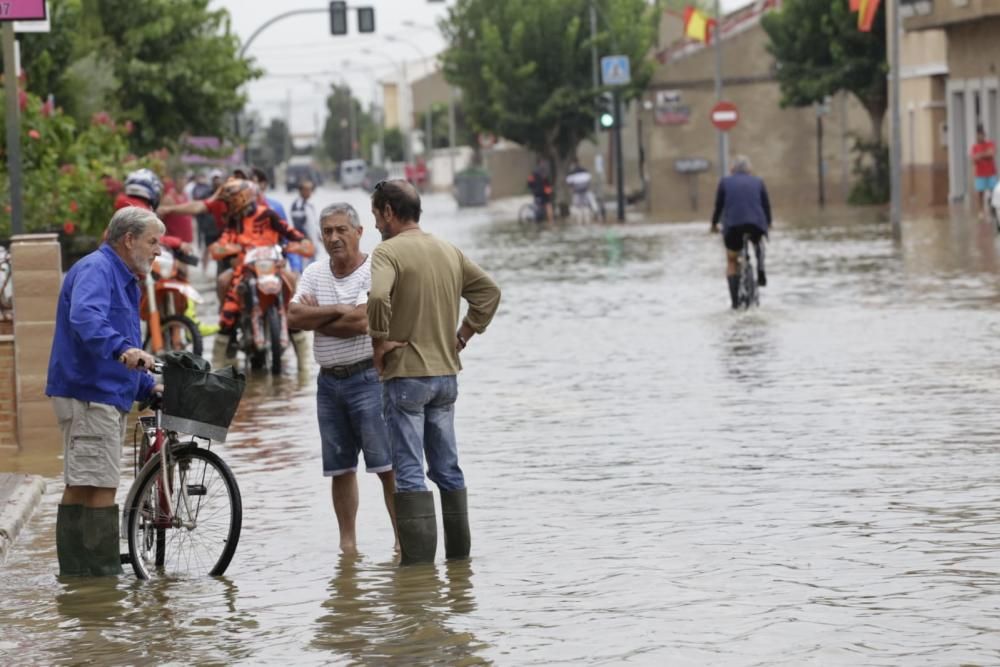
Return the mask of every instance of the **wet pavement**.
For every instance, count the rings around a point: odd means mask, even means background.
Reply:
[[[221,454],[235,470],[245,501],[243,537],[226,577],[172,582],[57,580],[53,536],[60,464],[48,462],[48,493],[0,573],[0,664],[268,663],[315,664],[867,664],[994,664],[1000,661],[1000,610],[996,414],[1000,391],[1000,254],[993,230],[970,220],[928,219],[907,223],[901,243],[893,243],[887,225],[862,212],[792,221],[781,215],[769,252],[770,280],[758,311],[728,311],[721,243],[699,224],[525,229],[496,211],[456,211],[448,197],[427,197],[424,227],[456,243],[497,277],[505,296],[491,329],[464,352],[457,424],[473,524],[473,559],[466,563],[446,563],[402,569],[395,566],[391,532],[374,475],[360,478],[359,558],[340,558],[327,481],[321,476],[314,412],[314,375],[254,376]],[[363,211],[366,250],[378,240],[363,193],[347,194]],[[316,203],[327,203],[343,194],[321,189]],[[0,469],[15,469],[27,463],[0,460]]]

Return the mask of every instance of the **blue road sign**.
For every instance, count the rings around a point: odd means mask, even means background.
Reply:
[[[624,55],[603,56],[601,59],[602,83],[606,86],[615,86],[628,85],[631,79],[630,74],[630,64],[629,57]]]

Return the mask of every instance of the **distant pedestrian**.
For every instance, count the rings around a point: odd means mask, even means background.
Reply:
[[[980,219],[985,219],[984,193],[992,193],[998,182],[996,162],[996,149],[993,141],[988,140],[983,125],[977,125],[977,141],[972,147],[970,151],[971,158],[973,162],[975,178],[976,202],[975,206]]]
[[[454,423],[454,405],[458,395],[457,375],[461,367],[459,355],[475,333],[484,333],[498,306],[501,293],[495,281],[453,245],[420,230],[421,200],[414,187],[405,181],[395,180],[377,183],[372,196],[372,208],[383,242],[373,251],[371,288],[367,310],[370,334],[373,339],[373,361],[382,378],[384,411],[391,443],[396,480],[395,508],[403,563],[434,561],[437,535],[433,496],[425,486],[424,461],[426,453],[427,475],[440,489],[447,558],[466,558],[470,550],[466,481],[459,465]],[[461,298],[469,303],[467,314],[458,327]]]
[[[146,399],[157,388],[151,375],[143,369],[152,369],[155,358],[143,351],[139,317],[140,288],[138,280],[147,274],[160,251],[160,239],[166,228],[153,212],[139,207],[120,208],[110,220],[104,245],[75,264],[65,276],[60,292],[46,387],[63,436],[65,489],[57,513],[56,538],[60,574],[93,576],[121,574],[118,508],[115,501],[128,414],[134,401]]]
[[[324,475],[332,478],[332,496],[339,527],[341,552],[356,552],[356,518],[358,507],[357,467],[359,452],[363,452],[367,471],[379,475],[387,509],[395,530],[393,496],[395,489],[388,435],[382,413],[382,388],[373,365],[371,339],[367,336],[368,323],[365,303],[371,284],[371,258],[359,250],[363,229],[357,211],[347,203],[328,205],[320,215],[323,242],[330,260],[317,262],[306,268],[288,310],[289,327],[314,331],[313,357],[320,366],[317,390],[317,412],[321,440]]]
[[[313,181],[305,180],[299,186],[299,197],[295,199],[290,208],[291,222],[297,229],[313,242],[313,245],[317,247],[317,255],[313,258],[302,258],[296,255],[288,257],[291,268],[299,272],[314,261],[324,261],[325,259],[318,249],[321,247],[320,240],[319,220],[317,215],[317,211],[311,199],[314,189]]]

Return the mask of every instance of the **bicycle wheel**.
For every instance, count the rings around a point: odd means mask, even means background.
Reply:
[[[161,318],[161,324],[162,338],[165,351],[189,351],[198,356],[202,356],[203,348],[203,341],[200,331],[193,321],[185,315],[176,314]],[[148,331],[143,345],[146,351],[151,351],[151,336]]]
[[[536,222],[536,208],[531,204],[525,204],[519,209],[518,216],[518,221],[523,225],[532,224]]]
[[[128,515],[126,526],[130,556],[134,572],[140,580],[155,577],[175,578],[189,576],[220,575],[225,572],[235,552],[241,531],[242,515],[241,496],[233,473],[217,454],[190,443],[175,447],[169,457],[170,468],[165,481],[159,463],[151,468],[136,482],[138,490],[133,506],[126,508]],[[174,509],[174,516],[169,516],[163,494],[168,492]]]
[[[757,304],[757,291],[755,271],[753,264],[750,259],[748,248],[750,242],[746,240],[744,249],[740,259],[740,278],[738,292],[738,306],[745,309]]]

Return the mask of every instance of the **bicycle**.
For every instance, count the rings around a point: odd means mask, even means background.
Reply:
[[[12,276],[11,257],[7,248],[0,246],[0,320],[13,320],[13,289]]]
[[[195,436],[183,441],[176,431],[162,427],[162,396],[156,395],[146,407],[154,409],[154,416],[140,416],[133,439],[135,477],[124,506],[121,528],[127,537],[131,564],[138,579],[190,575],[221,576],[229,566],[238,544],[242,522],[242,503],[240,491],[231,469],[218,455],[210,450],[212,440]],[[156,363],[154,373],[163,373],[163,363]],[[203,449],[198,440],[204,440],[208,445]]]
[[[744,309],[748,309],[752,306],[759,306],[759,294],[757,282],[757,267],[751,257],[750,246],[754,245],[750,234],[743,234],[743,247],[739,257],[738,272],[739,279],[737,295],[737,306]],[[762,248],[757,245],[757,261]],[[763,244],[763,237],[759,243]]]
[[[545,206],[536,196],[532,201],[521,206],[518,213],[518,220],[522,225],[533,224],[540,224],[546,221],[546,213]]]

